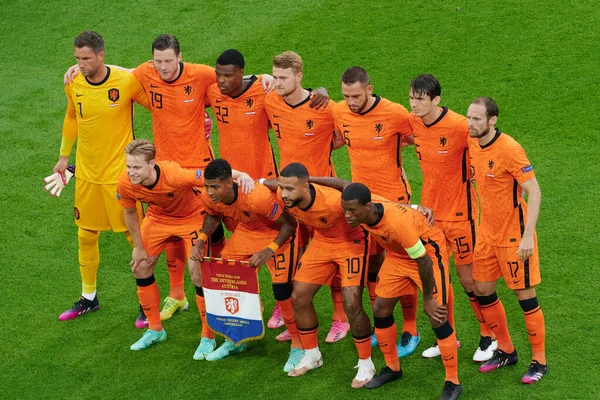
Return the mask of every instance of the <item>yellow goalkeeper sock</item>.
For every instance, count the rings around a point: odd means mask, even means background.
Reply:
[[[79,252],[79,263],[82,282],[82,294],[91,294],[96,292],[96,285],[97,273],[99,262],[99,248],[98,243],[99,235],[99,231],[92,231],[79,228],[78,232]]]

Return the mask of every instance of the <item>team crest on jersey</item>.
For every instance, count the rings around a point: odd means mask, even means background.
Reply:
[[[250,218],[251,216],[250,212],[246,211],[243,211],[244,216],[247,216],[245,217]]]
[[[249,98],[245,100],[245,103],[248,108],[252,108],[254,104],[254,102],[252,98]]]
[[[314,120],[309,119],[308,121],[307,119],[305,124],[307,129],[311,130],[312,128],[313,130],[314,124],[315,126]]]
[[[493,160],[488,160],[488,169],[490,170],[494,167],[494,163],[495,164]]]
[[[108,90],[108,97],[112,102],[116,102],[120,97],[120,93],[118,89],[114,88],[112,88]]]
[[[224,299],[226,311],[227,310],[230,314],[235,315],[239,310],[239,302],[237,298],[233,297],[226,297]]]
[[[377,123],[374,125],[374,129],[375,133],[379,134],[380,133],[383,131],[383,124],[381,123]]]
[[[74,207],[74,216],[76,220],[79,220],[80,218],[80,213],[77,207]]]
[[[184,87],[184,93],[189,96],[192,94],[192,90],[193,90],[191,85],[188,85]]]
[[[324,225],[327,225],[328,221],[326,217],[321,217],[320,220]]]
[[[167,192],[167,197],[170,198],[174,198],[175,196],[176,195],[172,192],[168,193]]]
[[[439,139],[439,143],[441,147],[446,147],[448,140],[446,137],[440,137]]]

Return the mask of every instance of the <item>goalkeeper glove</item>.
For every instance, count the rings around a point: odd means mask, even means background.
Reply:
[[[205,112],[204,121],[204,129],[205,139],[208,140],[211,138],[212,128],[213,128],[213,124],[212,120],[207,112]]]
[[[74,175],[76,166],[75,164],[70,166],[65,170],[64,175],[59,172],[57,172],[43,179],[46,184],[44,188],[46,191],[50,191],[50,194],[53,196],[59,197],[63,189]]]

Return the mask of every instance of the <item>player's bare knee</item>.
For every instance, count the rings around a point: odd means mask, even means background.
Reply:
[[[382,318],[388,316],[393,313],[393,309],[396,302],[390,302],[390,299],[385,299],[377,297],[373,305],[373,316],[375,317]]]
[[[476,296],[488,296],[495,292],[496,290],[496,282],[481,282],[473,280],[473,292],[474,292]]]
[[[349,288],[344,288],[343,293],[343,307],[345,312],[349,319],[359,314],[362,310],[362,305],[361,300],[363,299],[359,295],[361,292],[358,290],[348,290]]]
[[[430,317],[429,318],[429,322],[432,328],[435,329],[440,327],[446,323],[447,322],[447,318],[445,318],[440,322],[437,321]]]
[[[536,292],[535,287],[530,287],[532,288],[514,290],[514,292],[519,301],[522,301],[537,297],[536,296]]]
[[[311,301],[310,297],[304,292],[300,290],[296,290],[296,288],[294,288],[291,297],[292,302],[292,306],[294,310],[305,310],[309,305]]]

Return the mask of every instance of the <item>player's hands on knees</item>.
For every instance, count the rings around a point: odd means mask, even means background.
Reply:
[[[239,186],[244,194],[249,194],[254,188],[254,181],[249,175],[245,173],[241,173],[241,174],[236,181]]]
[[[433,297],[430,299],[424,300],[423,303],[424,312],[434,321],[441,324],[447,317],[447,311],[446,307],[441,305]]]
[[[201,262],[203,260],[205,248],[205,242],[202,240],[198,240],[194,246],[193,245],[192,251],[190,255],[190,259],[197,262]]]
[[[64,85],[69,84],[73,81],[76,76],[80,71],[78,65],[73,65],[68,69],[64,75]]]
[[[253,255],[249,261],[251,267],[256,268],[261,266],[265,264],[272,258],[274,254],[273,250],[269,248],[266,248],[254,254]]]
[[[309,104],[309,108],[318,109],[320,108],[325,109],[330,99],[330,98],[326,89],[321,87],[311,92],[311,100]]]
[[[418,206],[417,210],[424,215],[427,219],[428,224],[432,227],[435,221],[433,209],[419,205]]]
[[[519,257],[519,261],[524,261],[526,260],[533,255],[534,247],[534,240],[533,236],[529,237],[528,236],[524,236],[521,240],[517,253]]]
[[[148,263],[148,256],[144,248],[142,247],[134,247],[132,253],[132,259],[130,263],[133,272],[135,273],[136,271],[140,266],[140,265]]]
[[[204,121],[204,130],[205,138],[206,140],[210,140],[212,132],[213,127],[213,123],[212,120],[207,112],[205,110]]]

